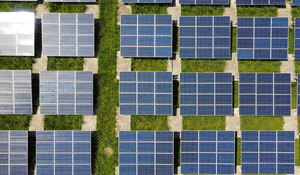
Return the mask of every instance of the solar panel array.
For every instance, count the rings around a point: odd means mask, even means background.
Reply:
[[[87,14],[65,13],[42,13],[42,43],[43,51],[42,55],[49,56],[94,56],[94,14]]]
[[[172,57],[172,15],[121,15],[121,56],[126,57]]]
[[[179,57],[182,58],[224,58],[230,58],[231,52],[230,47],[231,49],[231,38],[230,40],[231,32],[231,27],[230,16],[201,17],[193,16],[183,16],[179,18],[179,29],[180,33],[179,38],[180,42],[179,51]]]
[[[210,116],[216,115],[220,115],[231,116],[233,107],[232,106],[232,73],[180,73],[180,115]]]
[[[36,175],[43,175],[47,174],[56,175],[66,174],[71,175],[86,175],[91,174],[91,131],[36,131]]]
[[[204,5],[227,5],[229,4],[229,0],[179,0],[179,4],[189,4]]]
[[[172,0],[122,0],[123,3],[172,3]]]
[[[96,0],[45,0],[45,2],[96,2]]]
[[[29,70],[0,70],[0,114],[32,114],[32,97],[31,76],[31,71]]]
[[[92,71],[40,71],[40,113],[43,114],[66,115],[93,115],[93,75]]]
[[[34,42],[35,22],[35,16],[33,12],[0,12],[0,56],[34,56]]]
[[[295,32],[294,37],[295,37],[294,52],[294,58],[297,59],[295,60],[300,59],[300,18],[295,18],[295,24],[294,28]],[[300,3],[299,4],[300,6]]]
[[[294,144],[295,146],[294,137],[294,131],[242,131],[242,174],[294,174],[294,163],[295,151]]]
[[[173,115],[173,99],[172,95],[173,89],[172,79],[173,81],[172,72],[120,72],[120,79],[119,83],[120,95],[119,99],[120,107],[120,114],[137,115]]]
[[[291,116],[291,73],[241,73],[239,75],[239,115],[262,116]]]
[[[169,131],[119,131],[119,174],[122,175],[173,175],[174,173],[173,169],[174,169],[173,163],[174,161],[173,151],[174,145],[174,133]]]
[[[300,6],[300,0],[292,0],[292,6]]]
[[[297,115],[300,116],[300,74],[297,74]]]
[[[236,5],[258,5],[256,6],[263,5],[286,5],[286,0],[236,0]]]
[[[254,18],[245,17],[241,18],[238,18],[237,41],[237,59],[279,59],[283,60],[288,58],[288,36],[289,25],[287,17],[276,17],[268,18],[264,17],[260,18]]]
[[[181,131],[181,173],[184,174],[235,174],[235,131]]]
[[[0,171],[1,175],[20,175],[18,174],[27,175],[28,173],[28,132],[26,131],[0,131]]]

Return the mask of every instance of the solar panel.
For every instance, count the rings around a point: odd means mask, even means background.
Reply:
[[[275,17],[269,18],[265,17],[255,18],[244,17],[242,18],[238,18],[237,41],[237,59],[272,59],[283,60],[283,59],[287,60],[288,56],[288,30],[289,25],[287,17]]]
[[[180,115],[189,116],[187,115],[200,116],[231,116],[233,107],[232,104],[232,73],[180,73]]]
[[[295,25],[294,27],[295,33],[294,35],[295,39],[294,43],[295,41],[294,48],[294,57],[296,60],[300,59],[300,18],[295,18]],[[300,2],[299,0],[299,4],[300,6]]]
[[[262,116],[291,116],[291,73],[241,73],[239,75],[239,115]]]
[[[36,131],[36,175],[46,175],[44,174],[59,175],[63,174],[72,175],[83,175],[91,174],[91,131]]]
[[[93,115],[93,75],[92,71],[40,71],[40,114],[65,115]]]
[[[172,3],[172,0],[122,0],[123,3]]]
[[[0,70],[0,114],[32,114],[32,97],[31,76],[31,71],[29,70]]]
[[[229,4],[229,0],[179,0],[179,4],[183,4],[181,5],[188,4],[204,5],[227,5]]]
[[[231,55],[231,50],[230,52],[231,44],[231,27],[230,16],[201,17],[199,16],[181,16],[179,19],[179,58],[189,58],[222,59],[230,59]]]
[[[96,2],[96,0],[45,0],[45,2]]]
[[[300,0],[292,0],[292,6],[300,6]]]
[[[181,131],[181,173],[184,174],[235,174],[235,131]]]
[[[48,56],[94,56],[94,14],[87,14],[65,13],[42,13],[42,39],[43,55]]]
[[[174,158],[173,154],[174,150],[174,132],[168,131],[119,131],[119,175],[173,175],[174,173],[174,164],[173,166]]]
[[[172,57],[172,15],[121,15],[121,56],[124,57]]]
[[[172,94],[173,90],[172,77],[172,72],[120,72],[119,90],[120,94],[119,101],[120,105],[120,114],[129,115],[173,115],[173,99]]]
[[[242,164],[241,162],[242,170],[242,174],[294,174],[294,161],[295,153],[294,131],[242,131]]]
[[[258,5],[256,6],[263,5],[286,5],[286,0],[236,0],[236,5]]]
[[[0,12],[0,56],[34,56],[34,42],[35,22],[35,16],[33,12]]]

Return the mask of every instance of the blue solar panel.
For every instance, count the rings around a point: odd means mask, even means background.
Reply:
[[[239,113],[240,115],[263,116],[291,116],[291,78],[289,73],[240,73],[239,78],[239,109],[240,107]]]
[[[121,56],[126,57],[172,57],[172,15],[121,15]],[[142,4],[141,0],[138,1]],[[160,0],[161,2],[164,0]]]
[[[300,6],[300,0],[292,0],[292,6]]]
[[[183,16],[179,18],[179,37],[180,35],[179,42],[179,58],[190,58],[223,59],[230,59],[231,38],[230,40],[231,33],[230,29],[231,29],[230,16],[201,17],[193,16],[183,17]]]
[[[119,131],[119,175],[126,175],[130,174],[135,175],[155,175],[173,175],[173,154],[174,150],[173,149],[174,133],[167,131]]]
[[[236,3],[238,5],[253,5],[257,6],[264,5],[286,5],[286,1],[284,0],[237,0]]]
[[[179,0],[179,4],[186,5],[184,4],[189,4],[204,5],[227,5],[229,4],[229,0]]]
[[[181,115],[210,116],[232,116],[232,74],[230,73],[180,73],[180,99],[181,109],[180,111]]]
[[[238,59],[287,59],[288,51],[287,52],[288,46],[288,18],[282,17],[275,17],[271,18],[267,17],[259,18],[242,17],[238,18],[237,51],[237,55]]]
[[[235,135],[234,131],[181,131],[181,173],[184,174],[234,174],[235,170]]]
[[[172,80],[173,82],[172,73],[170,72],[120,72],[120,94],[119,98],[120,106],[120,114],[135,115],[173,115],[173,99],[172,94],[173,90]]]
[[[242,131],[242,174],[294,174],[294,156],[295,158],[294,149],[294,131]]]
[[[37,168],[36,171],[37,175],[41,175],[50,174],[54,175],[57,174],[68,174],[72,175],[81,174],[91,174],[91,131],[36,131],[36,152],[37,150],[36,159],[36,164]]]

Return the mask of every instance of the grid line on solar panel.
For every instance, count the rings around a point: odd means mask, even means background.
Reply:
[[[42,51],[42,55],[49,56],[94,56],[94,14],[90,14],[52,13],[42,13]]]
[[[253,5],[257,6],[264,5],[286,5],[286,0],[236,0],[236,5]]]
[[[152,175],[156,175],[160,174],[169,175],[174,175],[173,169],[174,169],[173,161],[174,163],[174,158],[173,154],[174,150],[174,132],[170,131],[119,131],[119,174],[122,175],[128,174],[137,175],[145,175],[143,174]]]
[[[300,6],[300,0],[292,0],[292,6]]]
[[[300,18],[295,18],[295,24],[294,29],[295,27],[294,31],[295,29],[294,40],[295,38],[294,45],[294,57],[296,60],[300,59]],[[300,6],[300,2],[299,0],[299,4]]]
[[[172,72],[135,72],[120,72],[119,91],[120,95],[119,98],[120,110],[120,114],[129,115],[173,115],[173,96],[172,98],[173,90],[173,86],[172,82],[173,80],[172,76]]]
[[[120,29],[121,36],[120,40],[121,54],[122,57],[172,57],[172,15],[121,15],[121,31]]]
[[[235,131],[181,131],[181,173],[184,174],[235,174]]]
[[[29,70],[0,70],[0,114],[32,114],[32,96],[31,75],[31,71]]]
[[[179,0],[179,4],[186,5],[184,4],[189,4],[204,5],[227,5],[229,4],[229,0]]]
[[[172,0],[122,0],[123,3],[172,3]]]
[[[180,115],[205,116],[232,116],[232,73],[181,73],[180,76]]]
[[[242,174],[294,174],[295,159],[295,150],[294,131],[242,131],[242,163]]]
[[[291,116],[291,73],[239,73],[239,114],[243,116],[247,115],[252,116]]]
[[[179,17],[179,53],[179,58],[189,58],[222,59],[230,59],[231,55],[230,51],[231,47],[231,27],[230,16],[212,16],[208,17],[192,16]]]
[[[238,17],[237,42],[237,59],[269,59],[286,60],[288,57],[288,34],[289,28],[288,18],[284,17],[259,17],[254,18],[246,17]]]
[[[93,115],[93,71],[40,71],[40,114],[67,115]]]
[[[81,174],[91,174],[91,131],[36,131],[36,171],[37,175],[44,175],[46,172],[53,175],[60,174],[68,174],[72,175]]]

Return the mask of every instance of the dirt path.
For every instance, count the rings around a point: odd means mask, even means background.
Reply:
[[[241,130],[240,123],[239,108],[234,108],[234,116],[226,116],[226,129],[224,130],[229,131],[237,131],[237,137],[241,137]]]
[[[230,5],[230,7],[225,7],[225,9],[223,15],[224,16],[230,16],[231,18],[231,19],[233,26],[236,26],[237,22],[237,12],[235,0],[231,0]]]
[[[41,58],[36,58],[35,57],[34,62],[32,66],[32,73],[39,73],[39,71],[43,70],[47,70],[47,63],[48,59],[47,56],[41,56]]]
[[[44,130],[44,119],[45,115],[40,114],[40,109],[38,106],[38,109],[37,114],[32,115],[32,116],[29,126],[29,131],[33,131]]]
[[[295,137],[296,139],[299,138],[298,131],[298,120],[297,111],[296,109],[292,109],[292,115],[290,116],[285,116],[283,117],[285,124],[284,122],[283,130],[288,131],[295,131]]]
[[[122,0],[118,0],[118,11],[117,22],[120,26],[120,18],[121,14],[132,14],[132,9],[130,5],[124,5],[126,4],[122,3]]]
[[[83,116],[83,120],[82,129],[80,130],[92,131],[96,131],[97,123],[97,116],[95,115],[86,115],[88,116]]]
[[[172,15],[172,19],[175,20],[179,21],[179,17],[181,16],[181,5],[179,4],[179,0],[175,0],[175,5],[170,5],[172,6],[167,7],[167,10],[168,14]]]
[[[97,74],[98,72],[98,58],[84,58],[83,70],[86,71],[93,71],[94,74]]]
[[[232,73],[232,74],[234,77],[234,81],[238,81],[239,74],[238,70],[238,66],[237,53],[232,53],[232,59],[230,60],[226,60],[225,71],[226,72]]]
[[[130,131],[131,129],[131,115],[120,115],[119,110],[119,106],[117,109],[116,124],[116,137],[120,136],[119,135],[119,131]]]
[[[292,19],[292,15],[291,6],[290,2],[286,2],[286,4],[285,8],[278,8],[278,17],[288,17],[289,19],[289,25],[291,28],[292,22],[293,24]]]
[[[289,54],[288,56],[288,60],[286,61],[282,61],[281,68],[280,66],[281,73],[291,73],[291,80],[292,82],[296,82],[295,78],[296,78],[295,70],[295,66],[294,59],[292,54]]]
[[[179,132],[182,131],[182,116],[180,116],[180,110],[181,109],[177,108],[176,116],[168,116],[168,122],[169,130],[171,131],[175,131]]]
[[[117,79],[119,79],[119,72],[122,71],[131,71],[131,59],[129,58],[124,58],[120,56],[120,51],[118,51],[117,54]]]

